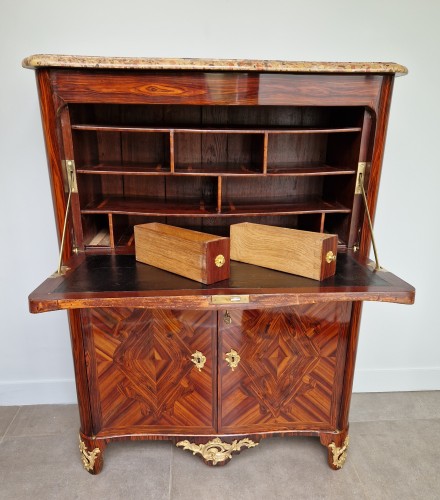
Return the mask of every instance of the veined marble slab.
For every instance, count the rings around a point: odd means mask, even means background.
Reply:
[[[391,62],[315,62],[293,61],[263,60],[217,59],[171,58],[143,58],[86,56],[37,54],[25,58],[22,63],[23,67],[33,69],[45,67],[80,68],[115,69],[171,70],[225,71],[247,71],[293,73],[392,73],[398,75],[404,75],[408,73],[407,68],[399,64]]]

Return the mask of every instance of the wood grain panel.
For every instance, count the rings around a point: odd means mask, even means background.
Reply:
[[[379,107],[376,118],[376,124],[370,174],[367,187],[366,187],[369,210],[373,224],[374,222],[382,166],[389,116],[394,79],[386,76],[381,91]],[[369,255],[371,245],[371,233],[369,229],[367,218],[364,217],[361,235],[360,255],[365,256]]]
[[[93,415],[91,409],[91,401],[90,386],[88,382],[87,371],[87,362],[84,350],[84,340],[82,320],[82,314],[78,311],[68,311],[68,315],[70,334],[72,353],[75,376],[75,380],[80,420],[80,430],[86,434],[91,435],[97,432],[98,427],[93,420]]]
[[[66,103],[53,94],[50,71],[45,69],[37,71],[36,75],[39,98],[40,111],[43,129],[50,181],[55,218],[57,230],[58,241],[61,242],[67,198],[65,192],[65,188],[61,164],[61,160],[63,153],[58,114]],[[72,241],[70,231],[67,231],[63,253],[63,260],[65,260],[71,255]]]
[[[99,309],[87,310],[83,315],[83,321],[88,325],[87,354],[89,361],[89,379],[95,399],[92,404],[96,421],[101,420],[101,432],[135,433],[138,426],[148,432],[148,428],[165,432],[175,428],[174,433],[183,428],[190,432],[213,433],[216,420],[216,409],[213,386],[216,382],[215,358],[216,354],[215,334],[216,322],[216,312],[150,310],[123,308]],[[205,367],[199,372],[191,360],[191,356],[197,349],[207,357]]]
[[[300,105],[304,106],[327,105],[343,105],[376,107],[382,79],[381,75],[302,75],[245,73],[163,72],[159,73],[138,71],[105,71],[56,69],[51,71],[52,81],[55,92],[67,102],[119,103],[123,100],[127,104],[143,104],[238,105]]]
[[[337,235],[331,235],[305,231],[248,223],[230,225],[230,259],[311,278],[317,280],[322,280],[335,274],[336,266],[335,260],[330,262],[326,261],[327,252],[332,252],[336,259],[337,245]]]
[[[338,415],[347,340],[347,334],[351,303],[338,304],[326,304],[266,310],[229,311],[232,321],[228,326],[219,313],[219,431],[224,433],[261,432],[279,431],[293,429],[328,429],[336,427]],[[226,352],[235,349],[242,358],[238,366],[233,372],[224,360]]]

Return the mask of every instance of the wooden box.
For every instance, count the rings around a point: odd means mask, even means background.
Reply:
[[[299,275],[317,280],[322,280],[335,274],[338,237],[334,235],[249,223],[232,224],[230,229],[231,249],[231,259],[268,268]]]
[[[134,226],[136,260],[185,277],[207,284],[229,279],[230,266],[229,257],[229,238],[212,235],[159,223],[148,223]]]

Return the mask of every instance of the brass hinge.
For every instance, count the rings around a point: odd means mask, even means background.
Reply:
[[[50,274],[49,278],[57,278],[61,276],[64,276],[70,269],[69,267],[62,265],[61,268],[56,271],[51,275]]]
[[[361,183],[365,177],[365,173],[368,167],[369,170],[371,164],[368,162],[359,162],[358,165],[356,183],[355,190],[355,194],[362,194],[362,190]]]
[[[372,221],[369,210],[364,184],[364,174],[360,172],[359,179],[360,187],[365,209],[368,225],[370,230],[371,238],[373,249],[375,260],[375,270],[380,272],[381,268],[379,261],[378,254],[375,240],[373,226]]]
[[[65,212],[64,216],[64,220],[61,241],[60,246],[58,263],[57,270],[57,274],[60,275],[65,274],[63,272],[62,259],[62,255],[64,247],[67,227],[67,223],[68,215],[70,211],[71,203],[71,199],[72,193],[77,192],[76,176],[75,169],[75,164],[73,160],[63,160],[63,165],[66,170],[67,177],[69,189]]]
[[[63,160],[62,163],[66,173],[68,183],[69,191],[73,193],[77,193],[78,192],[77,185],[76,173],[75,164],[74,160]]]

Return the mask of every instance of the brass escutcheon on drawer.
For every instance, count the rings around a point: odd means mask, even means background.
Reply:
[[[225,304],[235,304],[248,303],[250,302],[249,295],[215,295],[211,297],[211,303],[214,304],[220,305]]]

